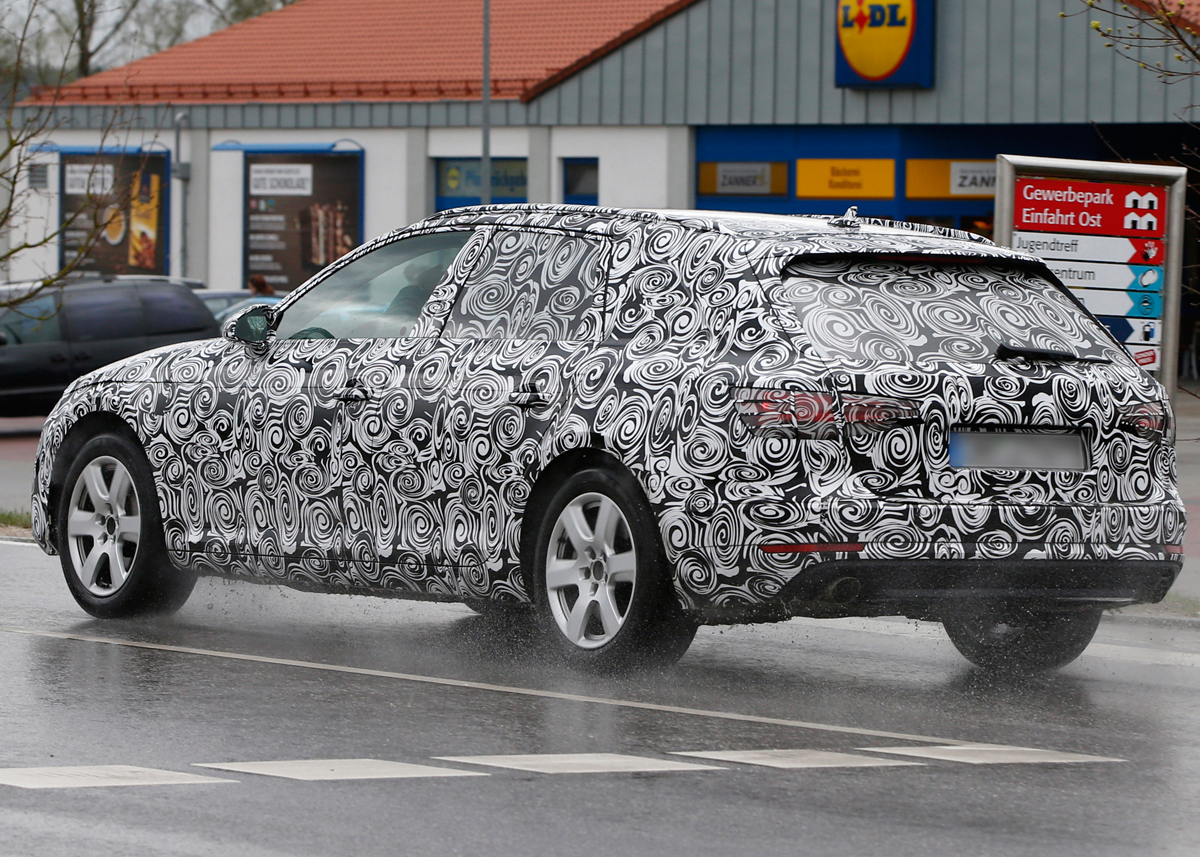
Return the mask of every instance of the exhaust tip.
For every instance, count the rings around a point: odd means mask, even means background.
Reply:
[[[861,582],[858,578],[846,576],[836,579],[827,585],[824,590],[822,596],[824,600],[830,601],[841,604],[847,604],[856,600],[860,595],[862,588]]]

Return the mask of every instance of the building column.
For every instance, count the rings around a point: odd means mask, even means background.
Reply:
[[[552,196],[552,181],[553,159],[551,155],[551,135],[549,126],[536,126],[528,128],[527,184],[527,200],[531,203],[547,203],[555,201]]]

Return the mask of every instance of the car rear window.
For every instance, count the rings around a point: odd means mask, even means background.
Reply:
[[[773,298],[793,309],[807,337],[825,360],[848,367],[885,363],[908,364],[933,361],[982,362],[992,360],[1001,344],[1066,352],[1079,357],[1118,359],[1120,352],[1102,328],[1051,281],[1032,270],[1003,264],[908,261],[836,257],[804,257],[789,264]]]

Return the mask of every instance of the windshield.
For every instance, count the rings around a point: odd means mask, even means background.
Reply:
[[[794,261],[786,270],[777,300],[791,305],[807,337],[825,360],[849,368],[880,363],[987,362],[995,358],[1001,345],[1060,352],[1080,358],[1119,359],[1117,347],[1098,324],[1047,279],[1032,271],[1000,264],[925,262],[808,257]]]

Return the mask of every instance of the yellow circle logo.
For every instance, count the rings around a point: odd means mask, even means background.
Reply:
[[[852,69],[863,78],[875,81],[886,79],[897,71],[908,55],[915,30],[915,0],[887,0],[883,2],[868,0],[838,0],[838,36],[843,55]]]

